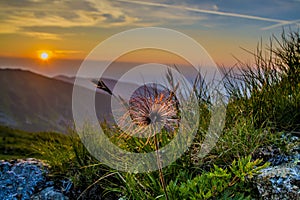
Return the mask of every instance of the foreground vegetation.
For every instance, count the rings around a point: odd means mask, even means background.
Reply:
[[[202,114],[199,129],[191,148],[175,162],[159,171],[138,174],[121,172],[110,168],[99,162],[88,153],[75,132],[71,128],[66,135],[47,133],[27,133],[2,127],[0,137],[1,159],[23,157],[37,157],[48,161],[52,168],[52,174],[58,178],[65,177],[72,179],[75,191],[80,191],[73,195],[80,199],[178,199],[250,199],[257,198],[258,193],[252,179],[255,174],[269,164],[266,160],[256,158],[261,147],[274,146],[286,150],[286,143],[280,139],[283,132],[300,132],[300,39],[298,31],[297,32],[283,33],[280,39],[274,38],[268,49],[258,48],[254,55],[256,62],[252,65],[238,63],[239,72],[226,71],[225,84],[228,94],[228,101],[225,128],[215,147],[205,158],[198,158],[199,144],[203,143],[203,135],[207,131],[211,106],[210,99],[206,92],[206,86],[200,76],[195,82],[195,90],[199,103],[199,109]],[[147,152],[156,150],[156,144],[165,145],[175,136],[164,132],[160,133],[159,137],[142,140],[131,137],[121,138],[122,132],[114,127],[108,128],[104,123],[103,127],[108,135],[113,135],[111,140],[124,149],[139,152]]]
[[[27,158],[32,157],[39,158],[43,158],[41,154],[34,149],[33,146],[37,141],[42,141],[46,144],[49,143],[54,144],[63,142],[68,136],[57,133],[51,132],[46,132],[34,133],[18,130],[8,127],[0,126],[0,160],[7,160]],[[70,143],[66,143],[66,145],[70,145]]]

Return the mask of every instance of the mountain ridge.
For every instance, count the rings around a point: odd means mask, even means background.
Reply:
[[[27,131],[32,131],[36,132],[41,131],[48,131],[65,132],[68,127],[73,125],[72,104],[72,100],[73,84],[54,78],[48,77],[29,71],[21,69],[0,69],[0,92],[1,96],[0,101],[0,125],[3,125]],[[106,114],[110,112],[107,106],[110,101],[110,96],[104,92],[96,92],[96,96],[98,100],[95,105],[96,109],[105,112],[103,113],[97,113],[98,116],[102,115],[102,117]],[[87,90],[89,92],[94,92],[83,87],[82,88],[83,90]]]

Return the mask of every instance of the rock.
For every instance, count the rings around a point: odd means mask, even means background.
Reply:
[[[48,187],[46,188],[40,192],[32,196],[31,199],[36,200],[67,200],[69,199],[62,194],[62,193],[55,191],[54,187]]]
[[[300,162],[299,141],[298,137],[292,136],[288,142],[288,143],[293,148],[290,148],[290,155],[278,154],[280,155],[274,153],[274,148],[268,151],[264,149],[263,153],[262,151],[263,156],[272,155],[268,160],[271,164],[270,167],[260,170],[261,174],[256,177],[256,182],[259,193],[261,199],[270,200],[300,200]],[[277,152],[280,153],[280,151]]]
[[[49,166],[43,162],[39,160],[33,159],[29,159],[23,160],[17,159],[19,160],[5,161],[0,161],[0,200],[25,200],[30,199],[34,197],[41,197],[36,199],[44,200],[49,199],[68,199],[62,194],[53,187],[54,181],[47,181],[47,175],[49,172],[48,170]],[[72,185],[69,184],[67,188],[69,190]]]
[[[299,166],[290,167],[286,166],[276,166],[274,167],[269,167],[262,170],[260,175],[258,175],[256,183],[257,183],[257,187],[261,197],[267,200],[285,200],[289,199],[293,200],[300,199],[300,190],[299,186],[300,182],[300,171]]]

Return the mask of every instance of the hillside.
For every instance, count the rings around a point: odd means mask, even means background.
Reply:
[[[73,84],[53,78],[46,77],[27,71],[12,69],[2,69],[0,72],[0,92],[1,96],[0,101],[0,125],[3,125],[27,131],[53,131],[64,132],[68,126],[72,125],[72,96]],[[97,97],[96,109],[106,112],[109,112],[109,108],[106,108],[108,104],[104,102],[109,102],[109,95],[104,92],[97,92],[96,99]],[[106,113],[97,113],[99,116]],[[81,88],[85,90],[92,91],[85,88]]]
[[[37,132],[35,133],[14,129],[0,125],[0,160],[6,159],[10,160],[11,159],[15,159],[19,158],[30,157],[41,158],[41,156],[38,152],[34,147],[38,145],[38,143],[42,142],[44,143],[48,142],[52,143],[64,141],[66,145],[68,141],[68,136],[62,134],[51,132]]]

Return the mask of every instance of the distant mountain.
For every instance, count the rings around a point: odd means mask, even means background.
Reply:
[[[111,93],[107,91],[113,91],[114,86],[116,85],[117,81],[110,78],[101,78],[101,81],[99,81],[99,79],[94,78],[90,77],[92,78],[77,78],[78,84],[85,88],[92,89],[90,90],[94,90],[95,86],[97,89],[98,87],[97,92],[102,93]],[[119,80],[119,85],[118,85],[120,88],[121,86],[124,91],[129,91],[131,87],[132,88],[136,88],[137,86],[136,84],[128,82],[120,82]],[[52,78],[63,81],[69,83],[74,84],[74,82],[76,78],[62,75],[59,75]],[[103,89],[102,86],[105,86]]]
[[[60,78],[50,78],[27,71],[12,69],[0,69],[0,125],[4,125],[28,131],[53,131],[64,132],[68,126],[73,125],[72,106],[72,91],[73,89],[72,78],[63,77],[66,79],[62,80],[62,76]],[[96,110],[101,110],[101,113],[97,113],[98,117],[102,119],[110,114],[110,95],[104,91],[100,92],[97,88],[96,99]],[[88,92],[93,92],[92,88],[96,85],[87,79],[82,88]]]
[[[68,83],[72,83],[73,85],[75,78],[76,77],[71,77],[63,75],[56,75],[58,76],[54,76],[53,79],[60,80]]]

